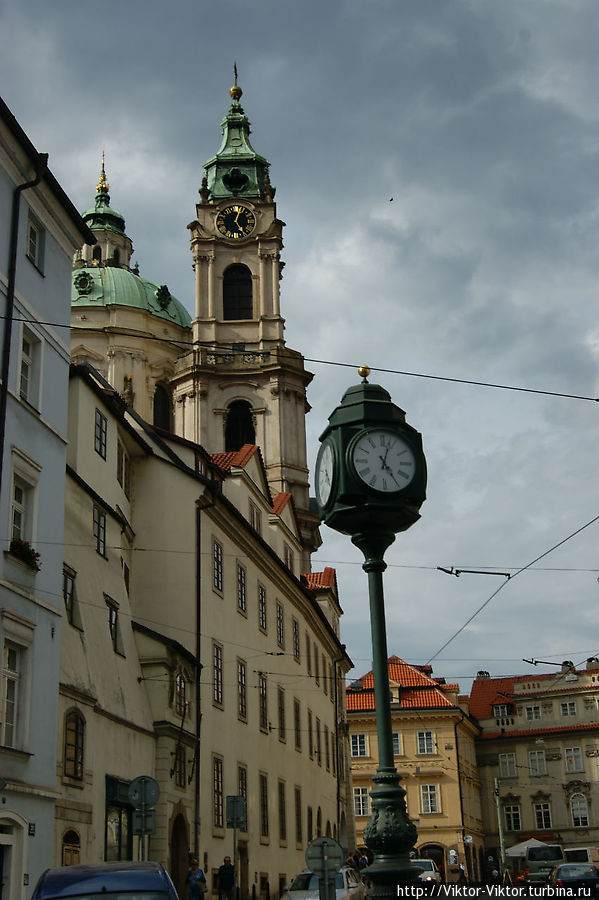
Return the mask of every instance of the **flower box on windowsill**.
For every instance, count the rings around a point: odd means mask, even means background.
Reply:
[[[16,539],[10,542],[8,553],[12,558],[17,560],[22,563],[31,570],[35,572],[39,571],[41,567],[40,558],[40,554],[32,548],[28,541]]]

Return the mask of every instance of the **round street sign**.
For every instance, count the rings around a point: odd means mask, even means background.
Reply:
[[[305,856],[307,867],[315,874],[319,877],[324,877],[326,868],[326,875],[336,873],[343,863],[344,855],[342,848],[332,837],[320,836],[313,840],[309,845],[306,851]]]
[[[141,775],[134,779],[130,784],[128,790],[128,797],[133,806],[138,808],[144,805],[148,807],[153,807],[157,802],[160,792],[159,785],[157,781],[150,776]]]

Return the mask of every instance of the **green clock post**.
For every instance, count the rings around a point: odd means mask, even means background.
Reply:
[[[376,898],[397,897],[397,884],[407,884],[416,879],[418,871],[409,861],[409,854],[417,839],[416,828],[407,815],[404,790],[394,764],[392,737],[386,629],[382,575],[385,569],[384,554],[399,532],[406,530],[418,520],[420,507],[426,496],[426,465],[420,434],[406,422],[404,411],[394,404],[385,389],[366,380],[371,371],[364,365],[358,371],[364,380],[346,391],[340,404],[329,417],[329,424],[320,438],[321,444],[316,463],[316,491],[321,519],[331,528],[348,535],[364,556],[363,568],[368,576],[379,762],[372,792],[372,815],[364,831],[364,841],[375,857],[367,873],[373,885],[372,895]]]

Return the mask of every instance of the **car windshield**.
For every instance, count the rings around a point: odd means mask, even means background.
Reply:
[[[585,876],[597,877],[599,873],[596,867],[582,864],[572,864],[558,867],[558,877],[563,878],[569,878]]]
[[[101,892],[69,894],[69,900],[106,900],[106,898],[111,898],[111,900],[169,900],[169,893],[165,891],[143,891],[138,890],[130,891],[108,891]],[[56,897],[44,894],[44,900],[59,900],[65,896],[62,893]]]
[[[528,853],[528,861],[549,861],[562,858],[561,848],[558,846],[546,846],[540,847],[529,848]]]
[[[290,887],[289,891],[314,891],[318,892],[319,888],[319,882],[318,877],[314,874],[309,872],[305,872],[297,875]],[[337,873],[335,877],[335,889],[343,889],[343,878],[342,873]]]
[[[410,861],[415,865],[416,865],[424,869],[430,870],[434,870],[433,860],[418,859],[414,859]]]

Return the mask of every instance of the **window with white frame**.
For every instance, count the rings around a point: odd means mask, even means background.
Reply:
[[[576,747],[566,747],[564,751],[565,765],[566,772],[580,772],[584,769],[583,764],[582,749],[578,746]]]
[[[293,618],[292,623],[292,632],[293,654],[294,659],[298,662],[300,662],[300,638],[299,623],[297,619]]]
[[[268,731],[269,724],[268,719],[267,690],[267,676],[259,672],[258,677],[259,701],[259,726],[262,731]]]
[[[214,756],[213,759],[213,825],[221,829],[224,825],[224,798],[223,775],[223,758]]]
[[[120,655],[124,656],[124,648],[121,631],[121,627],[119,617],[119,604],[110,596],[105,593],[104,597],[107,609],[109,632],[114,651]]]
[[[504,809],[505,828],[509,831],[519,831],[521,828],[521,813],[520,806],[516,804],[505,804]]]
[[[499,753],[499,771],[500,777],[514,777],[517,775],[516,766],[516,756],[514,752],[508,753]]]
[[[40,403],[41,349],[42,345],[40,340],[34,332],[23,326],[19,374],[19,394],[21,399],[37,409]]]
[[[2,676],[2,685],[1,738],[1,742],[3,746],[14,748],[19,746],[19,728],[21,713],[21,706],[25,649],[12,641],[5,640],[3,647]]]
[[[42,466],[31,457],[17,447],[13,447],[11,456],[12,466],[12,472],[10,522],[10,540],[30,542],[35,539],[36,533],[37,498],[36,493]]]
[[[217,592],[222,592],[223,588],[223,545],[218,541],[213,539],[213,587]]]
[[[352,734],[350,737],[351,757],[367,757],[367,739],[365,734]]]
[[[107,452],[107,417],[98,409],[95,410],[94,431],[94,448],[100,457],[106,460]]]
[[[13,479],[11,509],[11,540],[26,540],[29,538],[31,496],[29,486],[16,475]]]
[[[545,750],[533,750],[528,752],[529,766],[530,775],[534,776],[545,775],[547,771],[546,764]]]
[[[106,513],[98,505],[94,504],[93,507],[93,534],[96,552],[106,558]]]
[[[213,642],[213,700],[215,704],[222,705],[223,701],[223,647],[219,644]]]
[[[493,717],[504,717],[509,715],[509,709],[507,703],[503,703],[499,704],[493,704]]]
[[[533,804],[533,809],[535,821],[535,825],[537,829],[549,829],[552,827],[551,810],[549,802],[538,802]]]
[[[284,614],[283,607],[281,603],[277,602],[276,607],[276,622],[277,642],[279,646],[284,647],[285,642],[284,627]]]
[[[433,754],[435,751],[435,746],[434,735],[432,731],[419,731],[417,734],[417,754],[422,755]]]
[[[260,630],[267,632],[267,611],[266,590],[262,585],[258,585],[258,623]]]
[[[30,212],[28,217],[27,230],[26,256],[40,272],[43,272],[44,265],[45,245],[45,230],[37,218]]]
[[[570,800],[570,808],[573,827],[589,827],[588,802],[586,798],[583,794],[577,793],[579,794],[573,794]]]
[[[571,717],[576,715],[576,700],[569,700],[571,701],[560,702],[560,713],[562,717]]]
[[[420,786],[420,810],[422,814],[428,814],[437,813],[440,811],[439,802],[439,794],[438,785],[434,784],[424,784]]]
[[[290,546],[286,542],[284,545],[284,562],[287,568],[292,572],[294,568],[294,557],[293,552]]]
[[[245,720],[247,719],[247,687],[246,664],[245,660],[237,659],[237,666],[238,700],[238,715],[240,719]]]
[[[532,721],[541,719],[541,707],[537,703],[532,705],[527,705],[525,708],[525,716],[527,721]]]
[[[245,613],[247,608],[246,591],[246,570],[244,566],[238,563],[237,566],[237,607],[239,611]]]
[[[175,675],[174,682],[174,698],[173,696],[175,715],[183,717],[186,715],[188,702],[187,699],[187,680],[185,675],[182,671],[178,671]]]
[[[251,501],[249,501],[249,519],[251,525],[260,536],[261,533],[261,512],[257,506]]]
[[[393,756],[400,756],[402,752],[401,747],[401,736],[399,732],[392,732],[392,738]]]
[[[353,790],[354,812],[355,816],[370,816],[370,806],[369,789],[366,787],[354,787]]]

